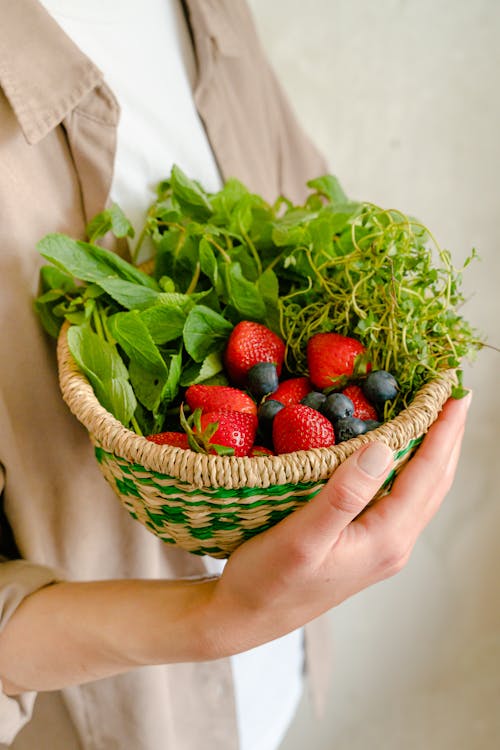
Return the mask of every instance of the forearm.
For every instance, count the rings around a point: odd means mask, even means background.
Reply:
[[[86,583],[57,583],[38,590],[23,601],[0,634],[0,676],[6,693],[16,693],[25,690],[52,690],[118,674],[139,666],[155,664],[212,659],[210,634],[205,634],[203,624],[207,605],[211,597],[214,581],[136,581],[118,580]]]

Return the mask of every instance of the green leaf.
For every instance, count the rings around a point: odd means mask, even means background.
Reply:
[[[194,363],[184,369],[182,373],[180,382],[183,387],[187,387],[194,384],[202,383],[213,378],[223,371],[223,365],[222,358],[219,352],[213,352],[206,357],[201,363]]]
[[[45,331],[53,338],[58,337],[65,313],[58,314],[58,310],[63,304],[65,311],[68,298],[78,296],[81,290],[76,285],[73,278],[54,266],[43,266],[40,271],[40,293],[34,301],[34,309]]]
[[[258,280],[259,272],[255,259],[247,247],[242,245],[234,249],[231,253],[231,258],[234,264],[239,264],[242,274],[246,280],[254,283]]]
[[[253,221],[252,210],[254,203],[254,196],[251,194],[247,194],[237,203],[233,210],[229,227],[230,231],[243,235],[249,231]]]
[[[279,316],[279,284],[277,276],[272,269],[266,269],[257,280],[257,290],[265,304],[266,312],[266,318],[265,322],[267,326],[277,333],[280,333]]]
[[[158,304],[141,311],[140,315],[150,334],[153,341],[158,345],[162,345],[181,337],[186,319],[186,311],[182,309],[179,305]]]
[[[118,238],[122,238],[127,236],[133,238],[135,233],[132,225],[118,204],[114,203],[110,206],[109,212],[111,217],[111,228],[114,235]]]
[[[189,313],[184,327],[183,336],[185,349],[195,362],[201,362],[210,354],[223,349],[233,328],[232,324],[221,315],[202,305],[196,305]]]
[[[91,243],[95,243],[100,238],[106,235],[111,230],[112,222],[109,210],[106,209],[93,217],[86,227],[86,235]]]
[[[135,311],[117,313],[108,318],[108,327],[112,336],[124,350],[130,359],[134,359],[142,367],[157,372],[166,372],[166,367],[160,352],[153,340],[139,312]]]
[[[331,203],[347,203],[348,199],[337,178],[332,175],[325,175],[309,181],[308,180],[307,186],[312,188],[329,199]]]
[[[247,318],[253,320],[263,320],[266,315],[266,306],[256,286],[244,277],[239,263],[234,263],[224,267],[226,285],[228,292],[229,302],[240,314],[243,318]]]
[[[325,252],[329,252],[331,248],[333,239],[332,223],[327,217],[321,216],[311,222],[309,226],[309,232],[311,239],[313,251],[317,253]]]
[[[73,312],[66,312],[65,319],[72,324],[77,326],[81,325],[90,318],[90,313],[84,310],[80,310]]]
[[[307,244],[309,223],[317,217],[317,212],[313,212],[300,208],[291,210],[280,219],[274,222],[272,233],[272,240],[278,247]]]
[[[204,237],[200,241],[198,250],[199,254],[199,259],[201,267],[201,271],[210,279],[211,283],[215,286],[218,281],[218,271],[216,257],[211,245]]]
[[[98,214],[89,222],[86,228],[86,233],[91,243],[95,243],[99,239],[104,236],[110,231],[118,238],[129,236],[134,237],[134,229],[120,207],[115,202],[111,206]]]
[[[72,276],[55,267],[44,265],[40,270],[40,291],[45,292],[49,290],[55,290],[70,293],[78,292],[80,288],[76,285]]]
[[[197,302],[205,298],[209,292],[209,290],[191,294],[187,294],[176,292],[164,292],[160,294],[155,304],[171,306],[175,306],[187,313]]]
[[[453,386],[451,392],[451,397],[455,399],[459,399],[463,398],[469,394],[470,390],[462,386]]]
[[[157,245],[157,253],[155,274],[160,277],[167,276],[173,279],[178,289],[186,289],[189,285],[199,260],[198,251],[198,239],[193,238],[189,231],[175,228],[165,233]]]
[[[159,279],[158,284],[161,290],[166,293],[171,293],[175,292],[175,283],[171,277],[165,276],[161,276]]]
[[[350,223],[352,223],[360,212],[362,208],[362,204],[354,202],[350,202],[346,203],[339,203],[332,205],[330,204],[323,207],[320,214],[324,217],[328,217],[332,234],[339,234],[348,227],[350,232]]]
[[[128,372],[115,346],[102,339],[86,324],[79,326],[73,326],[68,329],[67,339],[69,349],[76,362],[91,384],[101,405],[111,413],[124,425],[128,427],[136,406],[136,400],[128,379]]]
[[[167,407],[173,402],[177,395],[180,383],[182,371],[182,356],[181,352],[179,352],[171,355],[168,364],[168,376],[161,393],[160,401],[162,406]]]
[[[99,285],[95,284],[88,284],[85,288],[83,294],[84,299],[87,300],[92,299],[96,299],[103,295],[104,291]]]
[[[44,300],[40,297],[34,301],[34,308],[45,331],[53,338],[57,339],[64,319],[54,314],[53,307],[49,302],[53,300]],[[61,298],[56,292],[51,291],[46,294],[49,295],[57,294],[56,298],[57,300]]]
[[[161,297],[161,293],[150,288],[115,277],[107,277],[94,282],[99,286],[117,302],[128,310],[145,308],[158,303]]]
[[[250,192],[242,183],[236,179],[230,177],[219,192],[210,197],[214,213],[214,223],[220,223],[229,224],[235,205],[245,197]]]
[[[158,409],[161,401],[161,395],[166,383],[168,376],[168,371],[165,369],[162,373],[154,372],[141,366],[137,360],[131,359],[128,368],[131,383],[133,387],[135,395],[141,404],[154,414],[158,413]]]
[[[129,366],[130,379],[137,397],[142,404],[152,411],[156,411],[161,400],[161,395],[168,378],[168,369],[158,348],[152,338],[138,311],[116,313],[107,320],[110,333],[122,348],[130,359]]]
[[[212,212],[212,207],[208,195],[203,189],[199,183],[188,178],[182,170],[175,164],[172,169],[170,183],[172,189],[173,195],[187,214],[202,220],[208,218]]]
[[[42,256],[54,264],[58,268],[83,281],[92,282],[99,282],[110,277],[117,277],[142,286],[157,290],[158,288],[155,280],[115,254],[104,248],[81,241],[75,240],[65,235],[55,233],[47,235],[38,242],[37,247]]]

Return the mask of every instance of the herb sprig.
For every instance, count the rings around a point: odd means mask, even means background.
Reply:
[[[462,269],[454,269],[449,252],[441,248],[424,225],[400,212],[349,200],[332,174],[308,182],[311,193],[303,205],[295,205],[282,196],[272,206],[236,180],[229,180],[218,193],[209,193],[174,165],[170,177],[161,183],[132,254],[136,262],[146,237],[150,238],[156,251],[148,274],[97,244],[109,230],[118,237],[134,236],[129,222],[116,205],[95,217],[87,227],[88,243],[62,235],[48,235],[38,243],[39,252],[53,265],[41,268],[41,293],[34,304],[48,333],[56,337],[64,318],[72,324],[68,341],[74,357],[91,382],[99,399],[117,418],[140,434],[178,426],[181,389],[198,382],[225,382],[221,355],[233,326],[242,319],[259,321],[281,335],[286,343],[286,364],[290,374],[306,374],[305,343],[312,333],[334,331],[356,337],[367,347],[373,367],[391,370],[400,383],[400,395],[386,415],[387,419],[409,402],[418,388],[445,368],[457,368],[482,345],[475,330],[459,313],[464,300],[461,289]],[[473,251],[463,268],[477,255]]]

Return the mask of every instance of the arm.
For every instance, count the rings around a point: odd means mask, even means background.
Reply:
[[[113,675],[141,665],[213,659],[237,653],[280,636],[303,625],[359,591],[397,572],[406,562],[416,539],[436,512],[449,489],[454,476],[470,398],[448,402],[437,422],[432,426],[420,449],[395,481],[391,493],[363,511],[387,475],[391,464],[391,451],[379,442],[366,446],[344,463],[312,502],[271,529],[243,544],[230,558],[220,579],[200,581],[111,581],[95,583],[56,583],[27,597],[12,616],[0,637],[0,671],[6,691],[14,693],[24,689],[47,690]]]

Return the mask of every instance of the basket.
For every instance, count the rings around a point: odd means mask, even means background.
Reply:
[[[90,384],[73,359],[67,344],[68,323],[64,323],[58,341],[59,380],[63,398],[73,413],[89,433],[101,471],[129,513],[162,540],[195,554],[226,558],[244,541],[270,527],[313,498],[340,464],[361,446],[373,440],[382,440],[394,451],[395,467],[376,497],[387,494],[396,474],[408,460],[447,400],[456,381],[455,371],[449,369],[421,388],[408,408],[375,430],[335,446],[274,456],[240,457],[206,455],[175,447],[158,445],[126,428],[99,403]]]

